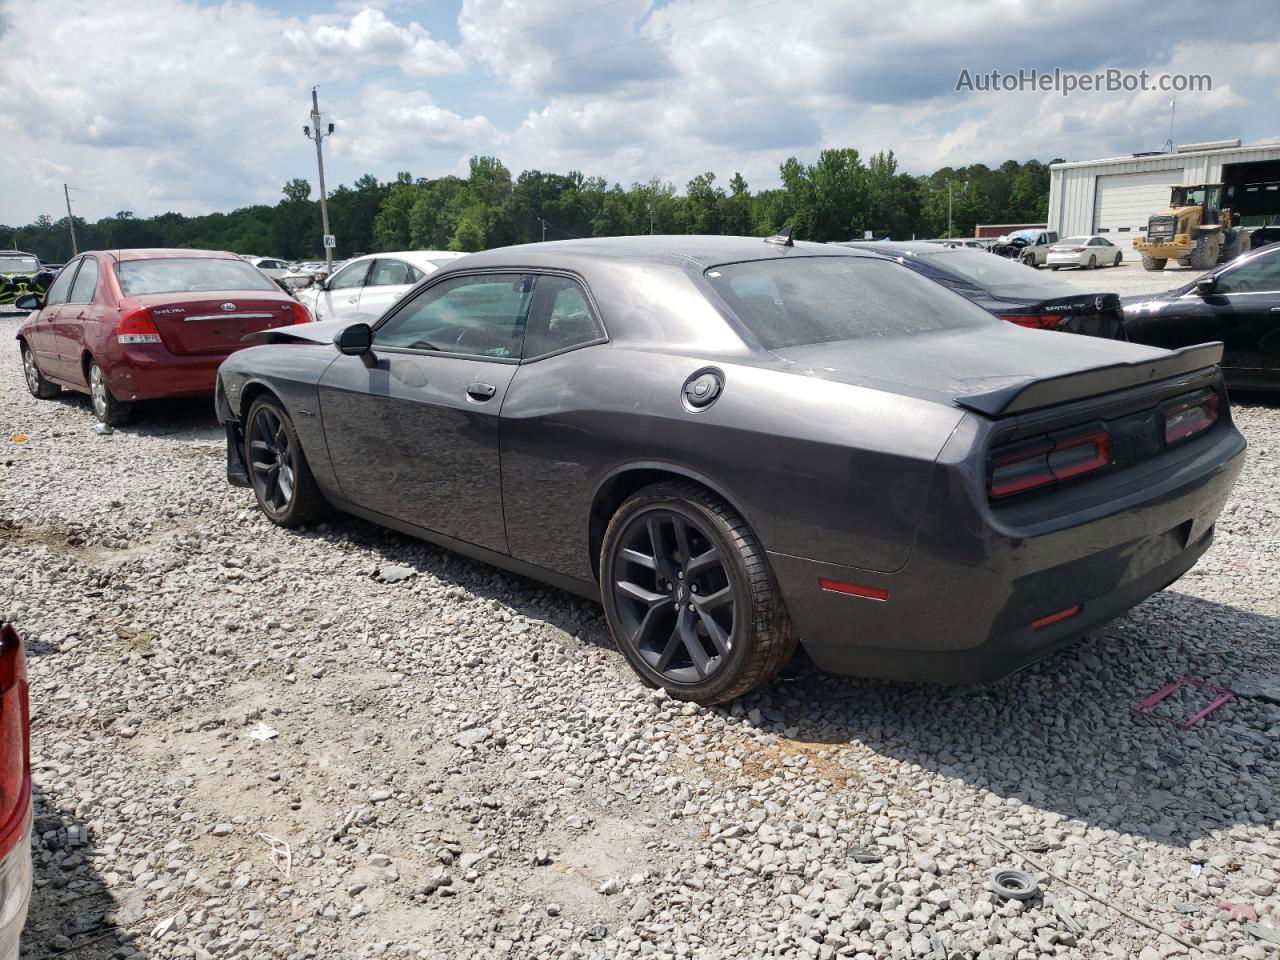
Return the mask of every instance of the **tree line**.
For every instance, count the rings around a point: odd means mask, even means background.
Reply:
[[[1044,222],[1048,207],[1049,168],[1038,160],[944,168],[924,177],[901,172],[892,151],[878,153],[864,161],[855,148],[824,149],[812,164],[791,157],[780,166],[781,186],[752,192],[740,172],[723,184],[712,171],[692,177],[681,193],[673,183],[656,178],[627,187],[576,171],[560,174],[527,169],[515,177],[495,156],[472,157],[467,177],[415,178],[405,171],[387,183],[367,174],[334,190],[329,199],[330,220],[340,257],[397,249],[442,249],[470,251],[541,240],[641,234],[723,234],[768,236],[791,224],[798,239],[829,241],[873,236],[901,239],[972,235],[976,223]],[[198,216],[170,212],[142,219],[125,210],[91,223],[76,217],[75,228],[80,249],[167,247],[217,249],[296,260],[322,258],[319,205],[307,180],[298,178],[285,183],[281,202]],[[27,226],[0,226],[0,247],[22,249],[50,262],[65,262],[72,254],[66,219],[43,215]]]

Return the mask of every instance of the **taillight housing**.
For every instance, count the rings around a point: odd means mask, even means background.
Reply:
[[[1103,469],[1111,463],[1111,444],[1109,432],[1099,424],[1083,432],[1057,437],[1042,437],[1003,451],[997,451],[991,461],[989,494],[992,499],[1002,499],[1046,487]]]
[[[1086,251],[1086,247],[1078,246],[1071,248],[1071,252],[1080,253]]]
[[[1220,400],[1216,393],[1210,392],[1187,400],[1179,400],[1164,408],[1164,433],[1166,446],[1173,446],[1199,434],[1213,426],[1220,417]]]
[[[161,337],[152,317],[147,308],[141,308],[124,315],[116,324],[116,341],[123,344],[161,343]]]
[[[308,323],[313,322],[313,318],[309,310],[305,304],[296,301],[291,304],[293,318],[291,323],[296,324]]]
[[[25,656],[22,643],[13,627],[6,623],[0,630],[0,857],[9,854],[22,839],[27,825],[31,791],[29,751],[29,714]]]
[[[1003,314],[1002,318],[1007,321],[1024,327],[1040,329],[1056,329],[1060,324],[1062,317],[1054,314]]]

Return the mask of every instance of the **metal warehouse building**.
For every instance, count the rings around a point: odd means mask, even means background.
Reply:
[[[1067,162],[1051,165],[1048,227],[1064,237],[1099,233],[1129,251],[1133,238],[1146,232],[1148,217],[1169,204],[1169,186],[1184,183],[1223,183],[1228,186],[1223,204],[1230,207],[1248,223],[1276,222],[1280,209],[1280,142],[1242,146],[1239,140],[1180,145],[1175,153],[1141,153],[1099,160]]]

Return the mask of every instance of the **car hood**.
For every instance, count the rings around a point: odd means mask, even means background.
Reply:
[[[1010,400],[1034,382],[1067,379],[1087,371],[1112,370],[1112,375],[1094,380],[1088,391],[1105,392],[1097,387],[1117,390],[1123,381],[1142,382],[1152,376],[1150,368],[1174,355],[1163,349],[1119,341],[1041,330],[1029,330],[1006,322],[938,334],[858,339],[785,348],[774,351],[790,372],[889,391],[943,403],[975,406],[968,401],[977,396],[1001,396]],[[992,410],[1006,409],[1008,402],[984,404]]]

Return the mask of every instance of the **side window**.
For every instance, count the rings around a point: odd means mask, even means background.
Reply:
[[[1280,291],[1280,255],[1273,253],[1241,265],[1220,275],[1214,293],[1251,293]]]
[[[405,262],[393,259],[377,259],[374,264],[367,286],[402,285],[413,283],[413,269]]]
[[[67,302],[69,291],[76,273],[81,261],[72,261],[59,274],[49,289],[46,298],[46,306],[52,306]]]
[[[371,264],[369,260],[348,265],[336,273],[329,284],[329,289],[348,289],[362,286]]]
[[[503,359],[519,357],[535,280],[534,276],[517,274],[487,274],[451,277],[422,291],[375,329],[374,346],[430,351]]]
[[[90,256],[85,258],[75,279],[67,302],[81,304],[92,302],[96,288],[98,273],[98,264],[94,257]]]
[[[600,339],[603,332],[593,314],[584,290],[578,282],[570,278],[553,276],[543,276],[538,279],[535,302],[530,314],[524,342],[523,358],[530,359]]]

